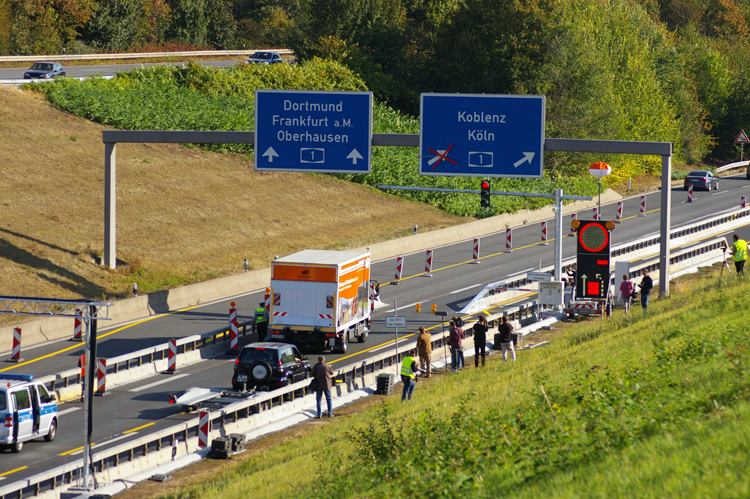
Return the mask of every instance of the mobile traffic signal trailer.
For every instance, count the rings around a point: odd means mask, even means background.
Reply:
[[[270,323],[269,328],[270,339],[315,349],[330,349],[336,353],[346,353],[348,342],[355,340],[361,343],[365,342],[369,332],[371,320],[371,296],[369,292],[371,253],[318,250],[305,250],[272,262],[271,299],[269,314]]]
[[[610,269],[611,255],[611,232],[615,226],[614,222],[597,220],[575,220],[570,224],[576,232],[577,242],[577,259],[574,294],[566,310],[567,314],[592,315],[601,315],[606,311],[608,315],[611,314],[613,295],[611,283],[611,273]]]

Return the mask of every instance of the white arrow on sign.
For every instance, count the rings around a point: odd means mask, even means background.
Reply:
[[[271,163],[273,162],[273,158],[275,157],[279,157],[279,156],[273,148],[274,147],[269,147],[262,156],[264,157],[268,157],[268,162]]]
[[[355,149],[353,149],[351,153],[348,155],[346,159],[352,159],[352,163],[355,165],[357,164],[357,160],[359,159],[363,159],[363,158],[359,152]]]
[[[525,162],[528,162],[530,165],[536,153],[532,152],[524,152],[524,158],[521,159],[515,162],[514,165],[516,168]]]

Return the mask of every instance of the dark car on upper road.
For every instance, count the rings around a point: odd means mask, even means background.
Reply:
[[[703,189],[709,191],[718,189],[719,185],[719,178],[709,171],[703,170],[695,170],[688,173],[684,181],[684,190],[688,190],[689,186],[692,185],[694,189]]]
[[[255,342],[247,345],[242,348],[235,362],[232,383],[233,390],[243,391],[249,388],[266,391],[272,390],[309,378],[311,371],[311,367],[306,356],[302,355],[296,346],[284,343],[268,342]]]
[[[36,62],[24,74],[24,79],[51,79],[58,76],[66,76],[66,71],[60,63],[50,62]]]
[[[247,61],[248,64],[270,64],[283,63],[284,61],[280,54],[274,51],[258,51],[253,54]]]

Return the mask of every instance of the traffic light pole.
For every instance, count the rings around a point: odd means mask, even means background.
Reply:
[[[562,281],[562,238],[563,210],[562,202],[563,198],[563,191],[560,189],[555,190],[555,204],[554,208],[555,214],[555,246],[554,269],[554,281]]]

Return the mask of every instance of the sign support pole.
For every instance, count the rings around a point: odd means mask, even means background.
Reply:
[[[396,327],[395,330],[395,347],[397,363],[396,366],[396,373],[397,377],[400,372],[400,359],[398,351],[398,327]],[[394,299],[394,317],[396,317],[398,312],[397,305],[397,299]]]

